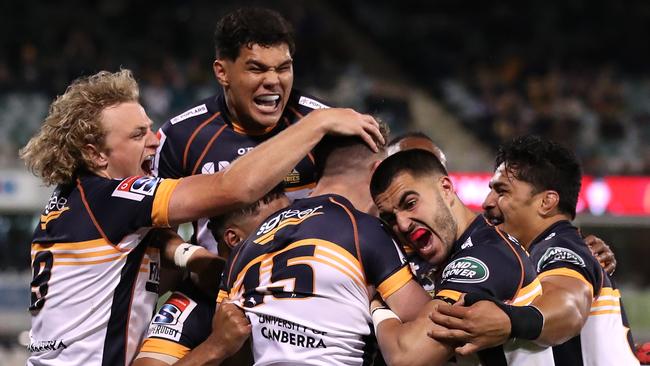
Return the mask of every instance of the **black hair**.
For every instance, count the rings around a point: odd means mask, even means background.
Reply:
[[[257,201],[240,209],[231,211],[221,215],[211,217],[208,223],[208,227],[211,231],[217,242],[222,243],[223,241],[223,235],[227,226],[231,223],[245,217],[254,215],[258,213],[261,205],[269,203],[284,196],[284,184],[282,183],[275,187],[263,197]]]
[[[501,146],[498,151],[495,163],[495,169],[504,164],[507,172],[513,174],[514,178],[531,184],[534,188],[534,194],[546,190],[555,190],[559,195],[559,203],[558,207],[560,211],[575,218],[579,191],[580,191],[582,174],[580,164],[574,154],[564,147],[552,141],[543,139],[532,134],[515,138],[510,142]]]
[[[317,171],[317,179],[326,174],[331,175],[350,172],[356,168],[359,161],[364,161],[375,154],[365,142],[364,140],[357,136],[326,135],[315,147],[313,151],[314,161]],[[389,126],[382,121],[378,120],[380,134],[386,141],[389,134]],[[381,153],[385,150],[385,146],[376,141]]]
[[[266,47],[274,46],[286,43],[289,48],[290,54],[293,55],[295,48],[293,28],[289,22],[276,11],[264,8],[252,7],[245,7],[236,10],[223,16],[218,22],[215,31],[215,46],[217,58],[221,58],[234,61],[239,55],[242,46],[251,46],[255,44]]]
[[[419,149],[411,149],[398,152],[388,157],[378,166],[373,174],[370,185],[371,194],[373,198],[387,190],[396,176],[401,173],[406,172],[416,177],[432,174],[448,175],[447,171],[438,158],[432,153],[428,151]]]

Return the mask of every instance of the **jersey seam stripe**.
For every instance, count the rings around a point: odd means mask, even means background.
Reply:
[[[365,279],[365,270],[363,265],[363,261],[361,255],[358,234],[358,230],[356,221],[354,217],[348,208],[342,204],[338,202],[332,197],[328,199],[333,203],[338,205],[344,209],[348,216],[351,222],[353,229],[355,247],[357,254],[357,259],[361,268],[361,270],[364,275],[364,279],[367,283],[367,279]]]
[[[226,127],[225,123],[212,137],[205,146],[194,167],[191,174],[193,175],[197,173],[196,172],[200,164],[205,157],[208,152],[208,151],[213,144],[215,140],[219,137]]]
[[[217,112],[211,116],[203,122],[194,130],[187,143],[184,151],[183,158],[183,170],[185,171],[187,167],[187,158],[189,151],[191,145],[194,140],[198,134],[203,128],[221,114],[219,113],[221,112]]]
[[[513,294],[509,301],[514,301],[518,292],[522,288],[525,276],[525,272],[522,260],[516,250],[510,242],[501,232],[497,227],[492,227],[497,233],[504,241],[512,251],[515,255],[519,264],[520,268],[520,279],[516,289]],[[487,219],[483,216],[482,217],[487,223]]]
[[[98,231],[102,237],[107,243],[117,248],[118,250],[125,251],[118,247],[110,241],[97,221],[91,209],[90,208],[85,196],[85,192],[82,185],[78,177],[77,179],[77,186],[79,190],[81,198],[85,208],[91,219],[95,227]]]

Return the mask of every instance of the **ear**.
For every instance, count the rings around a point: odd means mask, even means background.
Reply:
[[[441,190],[441,193],[445,199],[449,198],[453,198],[455,195],[455,191],[453,183],[449,177],[450,176],[443,176],[445,175],[438,177],[439,186]]]
[[[243,232],[238,228],[238,227],[234,226],[228,228],[224,231],[223,238],[226,244],[231,248],[232,248],[244,238]]]
[[[542,194],[541,201],[538,208],[538,212],[542,217],[546,217],[550,215],[554,214],[559,204],[559,200],[560,198],[557,192],[552,190],[548,190],[541,193]]]
[[[221,59],[216,59],[213,63],[213,69],[215,76],[217,80],[224,88],[229,86],[229,79],[228,77],[226,61]]]
[[[81,151],[83,159],[88,166],[88,168],[94,171],[107,169],[108,163],[108,157],[106,153],[102,151],[96,146],[92,144],[87,144],[82,147]]]

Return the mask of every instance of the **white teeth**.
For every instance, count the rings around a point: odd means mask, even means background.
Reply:
[[[257,99],[262,102],[274,102],[280,99],[280,96],[276,94],[277,95],[263,95],[256,98]]]

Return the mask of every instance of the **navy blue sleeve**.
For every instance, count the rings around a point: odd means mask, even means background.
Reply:
[[[379,293],[385,298],[389,296],[413,278],[413,276],[402,249],[393,238],[389,231],[380,220],[369,216],[363,216],[358,219],[359,244],[362,263],[366,276],[368,282],[376,287]]]
[[[602,268],[587,246],[577,233],[567,232],[561,232],[536,244],[531,251],[531,257],[536,267],[538,273],[543,277],[552,273],[571,275],[570,273],[563,272],[562,269],[575,271],[581,275],[593,289],[595,295],[599,292],[602,285],[603,275]]]
[[[522,281],[522,267],[516,253],[504,242],[500,243],[501,238],[493,238],[495,244],[475,244],[454,254],[442,271],[440,281],[436,288],[436,296],[451,298],[458,301],[459,294],[473,292],[492,296],[503,301],[513,299]],[[479,242],[473,239],[475,243]]]

